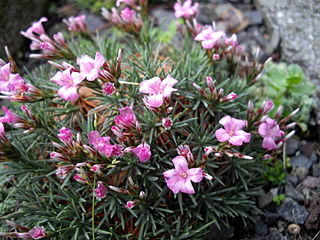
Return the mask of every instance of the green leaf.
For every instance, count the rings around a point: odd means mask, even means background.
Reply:
[[[287,73],[286,79],[288,83],[288,85],[292,85],[301,83],[304,77],[303,71],[302,70],[298,65],[294,64],[290,65],[289,65]]]

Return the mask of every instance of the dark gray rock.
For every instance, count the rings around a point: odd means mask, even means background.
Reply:
[[[292,184],[294,187],[298,185],[299,181],[298,177],[294,175],[290,174],[289,173],[286,177],[286,181]]]
[[[308,213],[305,207],[301,205],[300,206],[297,202],[290,198],[286,198],[285,200],[277,210],[277,211],[281,217],[288,221],[292,222],[296,222],[298,224],[303,224],[308,216]]]
[[[308,174],[309,170],[307,168],[301,167],[296,167],[298,168],[294,168],[292,172],[292,174],[298,177],[299,181],[302,181]]]
[[[263,22],[263,18],[262,13],[258,10],[252,10],[250,11],[245,11],[244,13],[247,17],[249,21],[250,25],[261,25]]]
[[[89,31],[94,33],[102,27],[106,22],[106,21],[102,19],[102,17],[96,15],[91,13],[85,12],[81,13],[86,15],[86,20],[87,26]]]
[[[294,167],[302,167],[308,169],[310,168],[315,161],[307,157],[306,155],[302,154],[291,158],[290,161],[291,166]]]
[[[281,39],[281,55],[283,60],[287,62],[299,64],[303,69],[306,76],[316,84],[318,88],[318,98],[320,98],[320,52],[317,50],[320,49],[320,4],[319,0],[297,0],[293,1],[283,0],[255,0],[257,8],[263,13],[264,19],[268,27],[270,32],[279,31]],[[317,111],[318,116],[317,121],[320,122],[320,111]],[[320,106],[320,101],[317,102]]]
[[[320,185],[320,181],[318,177],[316,177],[308,176],[302,183],[302,185],[308,188],[316,188]]]
[[[286,143],[286,151],[287,155],[289,155],[290,156],[295,154],[299,147],[299,139],[295,137],[293,137],[289,139]]]
[[[270,233],[268,237],[268,240],[284,240],[288,239],[286,237],[281,235],[281,234],[278,230],[277,228],[270,228],[269,231]]]
[[[198,10],[197,17],[197,21],[202,24],[212,24],[212,22],[217,20],[218,17],[217,16],[215,11],[214,10],[215,8],[216,7],[211,4],[203,4],[201,3]]]
[[[279,218],[279,214],[275,212],[265,211],[264,214],[265,214],[264,217],[266,219],[264,219],[267,224],[271,224],[275,223],[278,218]]]
[[[255,225],[255,230],[256,234],[260,235],[261,236],[267,235],[268,233],[268,227],[265,223],[261,221],[257,221]]]
[[[315,177],[319,177],[320,175],[320,163],[316,164],[315,163],[312,167],[312,175]]]
[[[228,240],[233,237],[234,233],[234,227],[230,226],[229,228],[225,226],[222,225],[220,230],[214,225],[211,229],[210,233],[207,236],[207,240]]]
[[[260,209],[264,209],[265,208],[272,203],[273,199],[273,194],[270,192],[266,193],[265,193],[259,197],[258,201],[259,207]]]
[[[285,193],[286,197],[289,197],[297,201],[298,202],[303,203],[304,201],[304,196],[295,188],[289,183],[287,183],[285,187]]]

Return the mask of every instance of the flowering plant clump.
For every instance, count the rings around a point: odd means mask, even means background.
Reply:
[[[13,175],[12,182],[18,210],[1,218],[15,221],[7,221],[8,231],[0,233],[3,236],[29,239],[198,239],[206,234],[210,225],[227,225],[231,218],[249,219],[252,212],[259,212],[255,203],[255,197],[262,185],[262,162],[267,157],[276,159],[283,144],[295,132],[290,130],[294,123],[286,124],[294,113],[280,120],[281,106],[272,120],[268,115],[275,105],[266,99],[256,112],[251,97],[250,87],[258,81],[264,65],[254,60],[250,63],[242,60],[244,56],[234,34],[230,38],[226,33],[214,30],[214,26],[201,26],[195,20],[198,4],[188,0],[177,2],[174,6],[176,18],[183,18],[183,25],[178,26],[185,38],[179,48],[169,45],[162,49],[148,20],[146,1],[119,0],[111,13],[103,8],[103,15],[124,33],[115,39],[104,37],[92,35],[87,31],[85,16],[72,17],[64,21],[68,26],[67,32],[56,35],[54,42],[46,33],[42,25],[46,18],[42,18],[21,34],[33,40],[31,50],[36,49],[42,53],[31,56],[49,60],[49,64],[22,75],[7,49],[8,61],[0,60],[1,98],[11,100],[0,118],[0,159],[6,167],[3,175]]]

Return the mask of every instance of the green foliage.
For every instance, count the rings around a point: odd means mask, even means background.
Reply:
[[[272,183],[273,186],[279,186],[280,184],[284,184],[286,180],[286,173],[283,164],[280,160],[275,160],[271,158],[271,159],[268,160],[264,162],[265,168],[264,175],[268,181]]]
[[[115,4],[116,0],[71,0],[69,1],[76,2],[83,8],[88,9],[93,12],[96,13],[97,13],[101,12],[101,8],[104,7],[108,9],[111,9]]]
[[[262,94],[264,98],[272,100],[276,106],[270,114],[273,118],[278,106],[282,105],[284,110],[282,116],[286,116],[296,108],[300,108],[299,113],[292,119],[296,121],[303,131],[308,127],[305,125],[310,123],[310,113],[312,108],[315,107],[315,100],[313,99],[313,95],[316,88],[306,79],[301,68],[295,64],[288,65],[284,63],[277,64],[272,62],[266,65],[265,74],[261,78],[261,82],[263,86],[258,86],[255,90],[260,99],[261,96],[261,87],[263,88]]]
[[[279,194],[281,195],[277,195],[273,197],[273,202],[275,202],[279,207],[281,204],[285,199],[285,195],[283,194]]]

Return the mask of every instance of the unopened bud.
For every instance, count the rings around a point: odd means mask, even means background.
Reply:
[[[117,187],[113,186],[110,185],[109,187],[110,189],[119,193],[125,194],[129,194],[129,191],[125,189],[121,189]]]
[[[146,196],[145,192],[144,191],[140,191],[139,196],[140,199],[144,199]]]
[[[287,129],[294,128],[295,127],[297,123],[295,122],[292,123],[287,125],[286,128]]]
[[[205,173],[203,172],[204,179],[205,177],[206,179],[211,181],[212,179],[213,181],[213,177],[207,173]]]
[[[252,118],[254,113],[254,105],[252,101],[250,100],[249,99],[247,113],[247,118],[248,120]]]
[[[216,61],[220,59],[220,55],[218,54],[213,54],[212,59],[214,61]]]
[[[27,105],[23,105],[21,108],[24,113],[33,120],[36,121],[36,117],[35,116]]]
[[[207,87],[208,85],[210,92],[211,90],[212,95],[214,92],[215,90],[216,92],[216,89],[213,81],[211,77],[209,76],[207,76],[206,79]]]
[[[220,102],[225,102],[233,100],[237,98],[237,94],[233,92],[229,94],[221,99],[220,98]]]
[[[129,209],[131,209],[136,205],[136,201],[129,201],[127,202],[125,207]]]
[[[10,63],[11,73],[17,73],[18,71],[17,65],[16,64],[13,58],[12,57],[10,52],[7,46],[5,46],[5,51],[8,59]]]
[[[284,141],[286,141],[290,138],[295,134],[295,130],[291,131],[288,135],[287,134],[283,140]]]
[[[220,89],[219,90],[217,98],[219,99],[223,97],[224,95],[224,89],[222,88]]]
[[[278,108],[278,109],[275,115],[275,121],[279,121],[278,120],[282,113],[283,107],[281,104]]]
[[[139,121],[136,121],[136,129],[139,134],[143,133],[142,132],[141,125]]]

